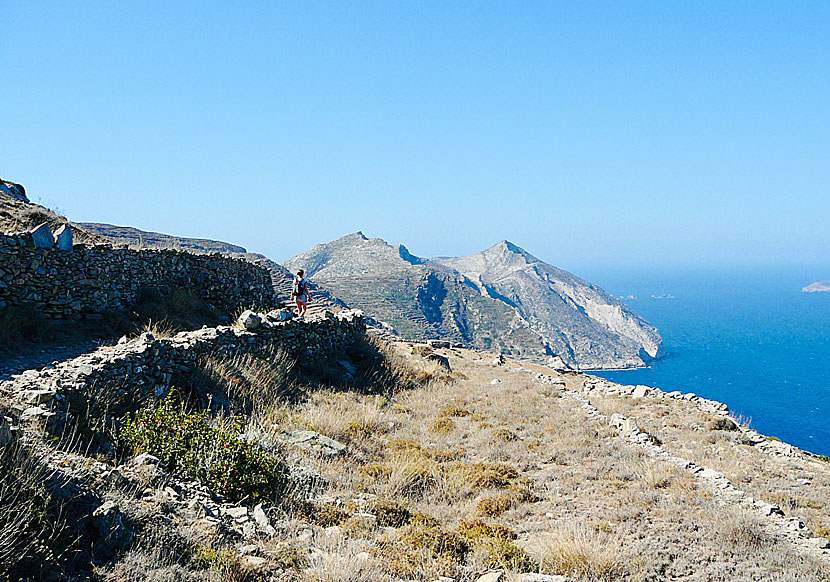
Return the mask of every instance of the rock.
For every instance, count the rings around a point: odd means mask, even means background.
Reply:
[[[433,348],[450,348],[451,346],[450,342],[446,340],[432,339],[426,341],[428,345]]]
[[[519,576],[519,582],[569,582],[569,579],[561,575],[552,575],[532,573],[524,573]]]
[[[19,398],[26,403],[35,406],[43,404],[47,404],[51,401],[55,394],[55,392],[51,390],[25,390],[20,394]]]
[[[286,309],[281,309],[277,310],[273,310],[269,311],[266,315],[267,320],[273,322],[281,322],[288,321],[292,319],[292,314],[290,310]]]
[[[253,510],[253,517],[255,522],[259,529],[271,537],[276,534],[275,528],[271,525],[268,517],[263,508],[262,504],[257,504]]]
[[[65,251],[72,251],[74,246],[73,239],[73,231],[66,225],[62,225],[54,234],[58,250]]]
[[[55,241],[51,229],[47,223],[43,223],[28,232],[30,234],[35,247],[38,248],[50,249],[54,247]]]
[[[244,546],[239,549],[239,555],[242,556],[251,555],[255,555],[259,553],[259,546],[255,544],[250,544]]]
[[[814,538],[809,538],[808,542],[815,547],[822,549],[830,549],[830,542],[827,538],[821,537],[816,537]]]
[[[639,433],[639,427],[636,418],[630,417],[625,419],[620,428],[621,432],[625,434]]]
[[[495,378],[490,381],[491,386],[492,385],[497,385],[502,383],[501,379]]]
[[[329,458],[338,456],[346,452],[347,446],[317,432],[305,430],[299,430],[290,432],[285,438],[286,442],[308,451],[316,453]]]
[[[248,511],[246,507],[231,507],[222,510],[222,513],[229,516],[233,519],[239,523],[243,523],[248,521]]]
[[[613,413],[610,417],[609,422],[609,426],[613,426],[617,428],[620,428],[626,420],[624,416],[618,413]]]
[[[0,180],[0,192],[8,195],[20,201],[28,203],[29,201],[26,195],[24,187],[22,185]]]
[[[0,447],[4,447],[9,444],[13,441],[10,424],[5,416],[0,415]]]
[[[259,327],[262,323],[262,318],[251,310],[245,310],[241,315],[237,321],[247,330],[253,330]]]
[[[243,569],[249,571],[262,571],[267,567],[268,561],[266,558],[255,556],[248,555],[244,556],[240,559],[240,564]]]
[[[453,578],[448,577],[444,576],[440,576],[435,579],[431,582],[455,582],[455,579]]]
[[[633,398],[643,398],[647,396],[651,393],[651,388],[643,385],[639,385],[634,388],[632,395]]]
[[[97,539],[96,547],[96,555],[109,555],[127,546],[132,542],[133,534],[127,525],[126,520],[117,504],[112,501],[107,501],[97,508],[92,514],[92,523]]]
[[[434,362],[446,371],[448,372],[452,372],[449,362],[448,358],[444,356],[434,353],[430,353],[424,358],[428,361]]]
[[[477,579],[477,582],[500,582],[503,578],[503,571],[499,570],[497,571],[492,571],[485,574],[481,576]]]
[[[133,458],[130,462],[131,465],[138,466],[161,466],[161,462],[159,458],[152,455],[148,453],[142,453]]]
[[[490,363],[494,366],[503,366],[505,363],[505,359],[503,355],[500,355]]]
[[[128,343],[130,341],[129,340],[128,336],[124,335],[120,337],[117,343],[117,345],[124,345]]]

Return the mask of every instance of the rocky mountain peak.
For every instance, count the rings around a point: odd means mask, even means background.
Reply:
[[[503,240],[487,249],[467,256],[424,259],[413,255],[401,244],[391,245],[379,238],[368,239],[359,232],[313,248],[284,263],[290,269],[305,268],[311,278],[324,283],[349,304],[361,307],[374,317],[386,321],[412,339],[449,338],[469,345],[490,349],[499,345],[502,350],[540,361],[555,357],[569,365],[582,368],[612,368],[642,366],[644,357],[658,355],[661,339],[656,330],[626,306],[594,285],[542,261],[508,240]]]

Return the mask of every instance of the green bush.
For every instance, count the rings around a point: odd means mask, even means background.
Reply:
[[[246,441],[236,436],[242,427],[239,421],[226,427],[211,426],[207,412],[188,412],[169,396],[155,408],[146,408],[139,411],[134,418],[126,421],[121,433],[125,445],[137,452],[147,452],[157,457],[173,472],[202,481],[213,490],[231,500],[238,501],[246,497],[254,501],[268,500],[284,489],[287,483],[287,471],[282,463],[268,455],[255,444]]]

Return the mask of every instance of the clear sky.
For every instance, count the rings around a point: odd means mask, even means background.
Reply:
[[[33,199],[60,209],[73,220],[102,222],[234,242],[282,261],[314,245],[357,230],[405,245],[420,256],[468,254],[508,239],[564,269],[588,265],[830,263],[830,2],[821,2],[361,2],[55,2],[0,0],[0,68],[4,82],[0,95],[0,177],[24,183]]]

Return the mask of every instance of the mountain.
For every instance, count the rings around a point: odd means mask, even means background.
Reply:
[[[154,232],[140,230],[136,228],[97,223],[78,223],[81,227],[88,231],[105,237],[116,243],[138,248],[176,248],[182,250],[205,252],[238,253],[247,253],[246,248],[228,243],[206,239],[181,237]]]
[[[830,281],[817,281],[803,288],[802,292],[812,293],[817,292],[830,292]]]
[[[446,338],[471,347],[500,350],[507,354],[545,363],[561,363],[583,369],[598,369],[636,367],[659,355],[661,339],[657,331],[629,308],[601,289],[567,272],[547,264],[506,240],[486,250],[466,257],[425,259],[414,256],[402,245],[391,245],[378,238],[368,238],[358,232],[317,246],[283,263],[291,270],[304,268],[311,279],[323,285],[350,305],[361,307],[370,315],[393,325],[403,336],[415,339]]]

